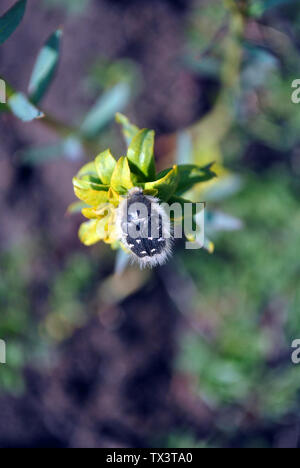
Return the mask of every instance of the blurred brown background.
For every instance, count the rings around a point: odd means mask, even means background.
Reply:
[[[63,44],[58,71],[41,108],[61,129],[63,124],[76,129],[97,98],[119,82],[128,82],[133,91],[125,110],[136,125],[155,129],[157,136],[156,154],[159,167],[164,167],[176,159],[176,138],[185,129],[213,114],[217,99],[224,91],[226,107],[221,119],[216,116],[209,128],[213,140],[224,125],[224,135],[203,154],[197,146],[194,156],[196,162],[218,160],[221,181],[228,181],[212,194],[200,193],[217,212],[226,211],[231,215],[218,228],[215,213],[207,220],[217,253],[185,251],[180,244],[171,263],[150,273],[130,266],[122,276],[114,276],[115,253],[101,243],[89,249],[80,245],[77,233],[82,216],[66,216],[67,206],[74,201],[71,179],[83,163],[95,157],[94,146],[100,151],[110,146],[117,156],[126,149],[116,125],[111,122],[100,131],[98,140],[76,155],[53,150],[62,135],[41,121],[26,124],[9,114],[1,114],[0,143],[0,338],[7,341],[7,364],[0,367],[0,447],[195,447],[299,446],[299,398],[300,370],[290,362],[290,342],[299,336],[299,264],[297,247],[299,228],[299,113],[290,101],[291,80],[298,77],[300,12],[298,2],[283,2],[268,9],[264,2],[251,2],[251,12],[244,17],[242,37],[235,35],[236,22],[222,2],[171,0],[91,0],[81,1],[29,0],[24,20],[12,37],[0,48],[0,74],[16,89],[25,93],[38,52],[49,35],[60,26],[63,30]],[[225,79],[223,46],[232,53],[230,70],[237,68],[237,76]],[[53,149],[40,159],[28,157],[28,150],[48,147]],[[13,5],[11,0],[1,0],[0,14]],[[287,56],[296,57],[291,66]]]

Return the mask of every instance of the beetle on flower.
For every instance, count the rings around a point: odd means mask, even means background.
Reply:
[[[79,238],[87,246],[103,241],[115,249],[122,248],[142,267],[153,267],[165,263],[171,254],[172,246],[172,221],[163,207],[164,203],[172,204],[177,203],[184,205],[188,201],[181,197],[196,184],[207,181],[215,177],[215,173],[211,170],[212,164],[202,167],[194,165],[176,165],[157,174],[155,169],[154,148],[154,130],[140,129],[134,125],[123,115],[117,113],[117,121],[121,123],[128,146],[127,156],[123,156],[117,161],[108,149],[97,156],[95,160],[84,165],[73,180],[74,193],[82,201],[76,206],[81,208],[82,214],[89,220],[81,225],[79,232]]]

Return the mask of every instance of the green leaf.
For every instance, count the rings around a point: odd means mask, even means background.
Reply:
[[[4,43],[11,35],[16,29],[22,21],[26,8],[27,0],[20,0],[3,15],[0,18],[0,44]]]
[[[108,203],[108,187],[103,185],[98,184],[85,180],[81,180],[75,177],[73,181],[74,192],[77,197],[88,205],[96,207],[103,203]]]
[[[30,102],[24,94],[20,93],[14,93],[8,100],[7,104],[11,111],[20,119],[25,122],[28,122],[44,117],[44,114],[32,104]]]
[[[72,180],[74,181],[77,187],[85,189],[90,189],[98,191],[106,191],[106,193],[109,189],[109,187],[110,186],[99,183],[99,179],[96,180],[98,181],[87,179],[83,179],[85,178],[80,179],[76,177]],[[86,176],[82,176],[84,177],[88,177],[87,174]],[[79,171],[80,175],[81,171]]]
[[[96,184],[95,188],[97,189],[98,185],[102,187],[101,190],[103,189],[107,190],[109,189],[108,185],[104,184],[102,180],[100,179],[96,168],[95,161],[91,161],[83,166],[78,172],[76,177],[81,180],[84,181],[88,182],[91,184]]]
[[[126,194],[128,190],[130,190],[133,186],[128,160],[126,157],[121,157],[118,161],[111,178],[111,186],[117,193],[122,194]]]
[[[115,159],[112,155],[109,149],[96,156],[95,163],[96,170],[101,181],[105,184],[109,185],[111,181],[112,175],[116,166],[117,163]]]
[[[155,170],[154,151],[154,138],[155,134],[153,130],[143,129],[138,132],[133,138],[129,147],[128,150],[127,156],[130,163],[131,170],[142,178],[142,180],[149,181],[154,180],[156,172]]]
[[[31,99],[36,105],[44,97],[52,81],[58,64],[59,58],[62,30],[59,29],[52,34],[41,50],[37,58],[31,77],[28,90]]]
[[[151,197],[156,197],[158,194],[158,190],[156,189],[150,189],[146,190],[144,189],[143,191],[144,195],[153,196]]]
[[[148,182],[143,185],[144,190],[157,190],[157,194],[158,198],[162,201],[168,201],[176,191],[179,181],[178,170],[178,166],[174,166],[173,169],[169,170],[167,174],[160,178],[160,179],[153,182]]]
[[[98,175],[94,161],[91,161],[83,166],[79,171],[77,174],[77,176],[80,180],[81,179],[85,176],[92,176],[96,178],[98,177]]]
[[[124,136],[126,142],[128,146],[129,146],[133,138],[140,130],[136,125],[132,124],[126,116],[120,113],[116,113],[116,122],[122,125],[122,132]]]
[[[208,181],[217,176],[211,169],[214,163],[201,167],[194,165],[182,165],[178,166],[179,183],[176,192],[177,195],[181,195],[191,189],[195,184]],[[163,177],[171,170],[168,169],[161,172],[158,177]]]
[[[128,84],[124,83],[120,83],[102,95],[95,105],[85,118],[81,127],[81,133],[87,137],[92,138],[96,137],[101,130],[111,121],[112,121],[116,113],[124,108],[128,104],[130,96],[130,88]]]

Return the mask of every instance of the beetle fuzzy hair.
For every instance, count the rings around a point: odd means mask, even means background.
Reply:
[[[159,199],[144,194],[141,188],[134,187],[121,202],[117,209],[116,222],[116,227],[119,240],[128,251],[132,261],[138,263],[141,268],[149,267],[152,268],[165,263],[171,255],[172,251],[172,242],[173,244],[171,223],[167,214],[161,205]],[[160,236],[156,237],[140,237],[132,238],[128,233],[128,227],[130,223],[140,224],[142,222],[147,224],[147,233],[153,216],[159,221]],[[148,219],[143,218],[136,221],[132,221],[128,212],[128,207],[134,203],[140,203],[147,207]],[[151,213],[149,217],[149,210]]]

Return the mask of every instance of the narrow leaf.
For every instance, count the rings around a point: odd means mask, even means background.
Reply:
[[[37,58],[31,77],[28,90],[31,99],[35,104],[39,103],[46,93],[52,81],[58,64],[59,58],[61,40],[62,34],[62,30],[57,30],[49,38],[41,50]]]
[[[22,21],[26,8],[27,0],[20,0],[3,15],[0,18],[0,44],[4,43],[11,35],[16,29]]]
[[[117,112],[123,110],[129,101],[130,95],[130,86],[126,83],[119,83],[115,87],[103,94],[86,117],[81,127],[81,133],[90,138],[96,137],[99,132],[112,120]]]
[[[178,166],[179,183],[176,192],[177,195],[181,195],[191,189],[195,184],[208,181],[217,176],[211,169],[213,163],[206,166],[201,167],[194,165],[184,165]],[[161,172],[158,177],[162,177],[166,175],[170,170],[170,168]]]
[[[107,150],[102,153],[96,157],[95,161],[95,165],[97,173],[101,181],[105,184],[109,185],[111,181],[111,178],[117,163],[115,159],[112,155],[110,151],[111,150]]]
[[[133,187],[128,160],[126,157],[121,157],[118,161],[111,178],[111,186],[117,193],[124,194]]]
[[[133,138],[139,131],[140,130],[136,125],[132,124],[126,116],[120,113],[116,113],[116,122],[120,124],[122,127],[122,132],[124,136],[126,142],[128,146],[129,146]]]
[[[153,130],[143,129],[136,134],[132,140],[128,150],[127,156],[130,163],[131,170],[142,177],[146,181],[150,181],[155,179],[155,172],[154,149],[154,135],[155,135]]]
[[[29,122],[43,117],[45,115],[30,102],[24,94],[20,93],[14,93],[8,100],[8,106],[13,113],[20,119],[25,122]]]

